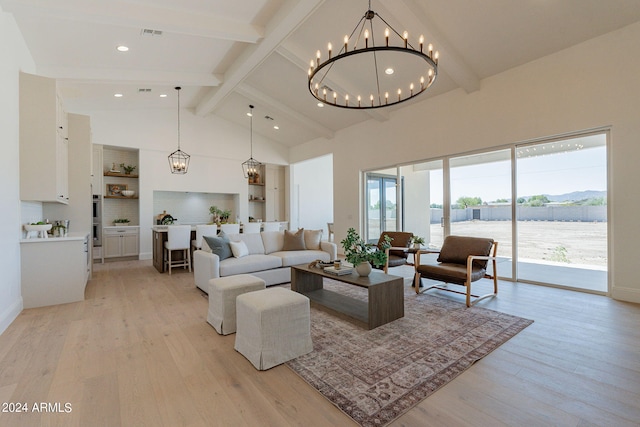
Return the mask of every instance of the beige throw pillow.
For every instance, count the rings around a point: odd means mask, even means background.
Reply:
[[[288,230],[284,230],[284,243],[283,250],[286,251],[304,250],[306,249],[304,237],[304,229],[302,228],[295,233]]]
[[[321,250],[320,244],[322,237],[322,230],[304,230],[304,237],[305,245],[307,250]]]

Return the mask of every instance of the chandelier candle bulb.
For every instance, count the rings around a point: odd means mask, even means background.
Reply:
[[[439,53],[437,50],[434,55],[434,56],[433,60],[434,58],[435,65],[438,65]]]
[[[325,101],[326,101],[327,93],[326,89],[323,89],[323,96]]]
[[[410,96],[414,96],[413,95],[414,84],[412,82],[410,85]]]
[[[320,62],[321,54],[320,50],[318,50],[316,54],[316,66],[318,66]]]
[[[336,104],[337,100],[337,94],[338,93],[334,92],[333,93],[334,104]]]
[[[357,99],[358,103],[358,107],[361,107],[361,96],[358,96]]]
[[[385,35],[386,45],[388,48],[389,44],[389,30],[387,27],[385,30]]]
[[[402,100],[401,99],[401,90],[399,87],[398,92],[398,101]]]
[[[365,48],[369,48],[368,47],[369,31],[367,30],[366,29],[364,33],[365,41]]]
[[[424,37],[422,34],[419,39],[420,51],[421,53],[423,50]]]
[[[428,52],[429,58],[433,59],[433,45],[430,43],[428,46]]]
[[[344,52],[346,53],[348,50],[348,41],[349,39],[347,35],[345,35],[344,38]]]
[[[330,43],[328,43],[328,58],[331,59],[332,48],[332,44]]]
[[[406,31],[404,31],[403,35],[404,43],[404,47],[407,48],[408,44],[408,32]]]
[[[347,93],[345,96],[345,105],[348,106],[349,102],[349,96]]]
[[[385,104],[388,104],[388,100],[389,94],[388,92],[385,92]]]
[[[421,76],[420,81],[421,87],[421,91],[424,90],[424,78],[425,77]]]

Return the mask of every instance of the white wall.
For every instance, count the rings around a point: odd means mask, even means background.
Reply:
[[[328,239],[327,222],[333,222],[333,155],[327,155],[296,163],[290,166],[290,172],[292,181],[290,198],[291,202],[290,229],[294,230],[298,228],[313,229],[323,229],[323,240]]]
[[[360,171],[428,159],[588,129],[611,126],[610,173],[610,204],[611,250],[609,255],[612,297],[640,303],[640,288],[636,268],[637,238],[640,234],[640,223],[637,219],[640,203],[637,193],[628,189],[640,180],[640,169],[636,161],[640,156],[640,57],[637,53],[640,46],[640,22],[632,25],[481,81],[481,90],[468,94],[461,90],[453,91],[398,111],[386,122],[369,121],[337,133],[333,140],[319,139],[291,150],[290,160],[296,162],[338,150],[342,155],[334,157],[334,209],[337,239],[343,238],[348,227],[361,225]]]
[[[3,155],[3,166],[0,170],[0,178],[5,184],[0,204],[2,219],[0,223],[0,269],[2,276],[0,283],[0,333],[4,331],[20,312],[23,306],[21,294],[20,265],[20,250],[19,239],[22,238],[19,187],[19,70],[34,73],[35,65],[13,18],[0,7],[0,68],[0,86],[2,86],[2,95],[0,99],[0,145]]]
[[[238,208],[237,213],[242,221],[248,221],[248,186],[240,164],[250,156],[250,130],[214,116],[198,117],[188,110],[181,110],[181,149],[191,155],[188,173],[184,175],[170,174],[167,156],[177,148],[177,112],[173,108],[144,111],[98,111],[90,113],[94,144],[139,148],[139,198],[140,220],[140,259],[150,259],[152,254],[152,240],[151,228],[154,224],[154,217],[160,212],[155,212],[153,204],[153,191],[169,191],[238,194]],[[253,138],[253,153],[255,158],[263,163],[288,164],[288,148],[254,133]]]

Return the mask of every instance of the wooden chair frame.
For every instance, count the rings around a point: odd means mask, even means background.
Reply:
[[[472,255],[468,256],[466,264],[467,279],[464,284],[451,283],[460,286],[465,286],[466,290],[464,292],[446,287],[450,282],[444,282],[445,286],[438,284],[426,287],[420,288],[422,275],[417,271],[420,264],[420,255],[430,253],[440,253],[440,251],[428,250],[420,250],[415,253],[415,271],[414,286],[416,294],[422,293],[431,289],[436,289],[459,294],[466,296],[466,305],[469,307],[474,304],[483,299],[497,295],[498,291],[497,266],[497,260],[496,256],[497,252],[498,242],[493,242],[489,256],[480,256]],[[493,279],[494,284],[494,292],[482,295],[476,295],[471,293],[471,284],[472,266],[474,260],[482,260],[491,261],[493,273],[492,275],[485,273],[483,278]],[[470,300],[472,296],[474,299]]]

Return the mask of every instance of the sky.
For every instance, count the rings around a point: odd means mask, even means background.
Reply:
[[[576,191],[593,190],[607,191],[606,147],[592,148],[550,155],[522,158],[517,161],[518,178],[518,197],[542,194],[558,195]],[[506,160],[497,162],[451,168],[451,190],[453,203],[463,196],[482,198],[483,203],[499,199],[511,199],[510,161]],[[442,171],[431,171],[431,203],[442,204]]]

